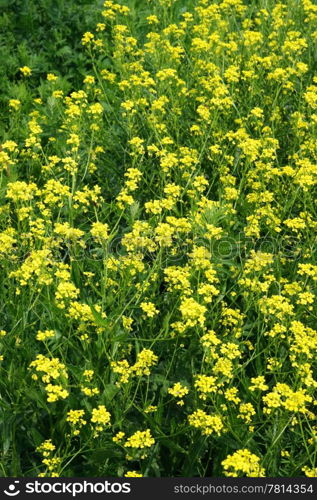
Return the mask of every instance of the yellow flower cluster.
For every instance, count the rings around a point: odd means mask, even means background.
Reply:
[[[241,476],[252,477],[265,477],[265,471],[260,465],[260,458],[258,457],[247,449],[241,449],[230,455],[224,460],[223,459],[222,465],[226,476],[231,477],[237,477]]]
[[[200,409],[188,416],[189,424],[192,426],[201,430],[202,434],[207,435],[215,434],[219,436],[225,429],[223,421],[219,415],[210,415]]]
[[[128,448],[130,447],[133,448],[139,449],[148,448],[152,446],[155,442],[154,438],[152,437],[150,429],[148,429],[144,431],[138,431],[136,432],[125,441],[124,446]]]
[[[35,449],[42,455],[42,464],[45,465],[45,472],[39,474],[39,477],[59,477],[59,467],[62,463],[62,459],[52,455],[56,448],[57,447],[53,444],[51,439],[45,441]]]
[[[5,137],[0,147],[0,257],[2,313],[0,334],[1,374],[5,385],[3,410],[11,433],[10,407],[18,406],[20,433],[32,423],[37,431],[25,433],[26,450],[34,449],[41,434],[44,442],[38,449],[46,475],[83,473],[131,477],[189,474],[198,476],[212,467],[215,475],[256,477],[298,475],[313,476],[316,471],[316,417],[317,287],[316,233],[317,141],[317,79],[315,68],[317,32],[317,6],[310,0],[257,0],[126,1],[104,0],[97,25],[87,28],[65,68],[73,67],[70,75],[48,65],[40,75],[37,64],[17,67],[7,95],[7,113],[3,114]],[[29,451],[21,462],[27,473],[34,469],[36,458]],[[187,460],[185,451],[195,445],[197,439],[203,443]],[[34,85],[42,77],[37,96]],[[15,423],[11,438],[18,436]],[[90,444],[98,437],[98,449]],[[25,378],[24,366],[32,369]],[[143,466],[127,464],[141,460]],[[71,62],[79,60],[80,71]]]
[[[120,383],[127,383],[131,377],[138,376],[136,377],[146,376],[150,376],[150,368],[156,364],[158,360],[158,356],[155,355],[152,350],[148,349],[143,349],[137,356],[136,362],[130,366],[127,360],[124,360],[116,362],[112,362],[111,365],[113,372],[120,375]]]
[[[70,423],[72,427],[72,431],[75,436],[79,434],[80,432],[80,428],[88,422],[83,418],[85,414],[84,410],[70,410],[67,412],[67,416],[66,421]]]
[[[94,425],[95,423],[94,430],[94,437],[97,437],[104,429],[104,428],[110,424],[110,420],[111,416],[104,405],[99,405],[97,408],[93,408],[92,412],[91,421]]]
[[[68,397],[69,393],[65,387],[68,376],[65,364],[60,362],[58,358],[48,358],[40,354],[39,354],[34,361],[31,362],[30,367],[35,369],[36,372],[42,372],[41,380],[46,384],[45,388],[47,393],[47,402],[54,402],[60,399],[64,399]],[[55,381],[60,380],[63,384],[52,384],[51,380]],[[38,376],[35,372],[32,376],[33,380],[38,380]]]

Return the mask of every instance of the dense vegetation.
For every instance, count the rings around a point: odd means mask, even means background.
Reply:
[[[317,6],[309,0],[261,1],[224,0],[62,1],[0,1],[0,191],[0,431],[1,435],[0,474],[4,476],[316,476],[317,435],[316,416],[316,295],[317,75],[316,70]]]

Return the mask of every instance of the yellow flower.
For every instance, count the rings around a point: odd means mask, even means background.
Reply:
[[[54,330],[46,330],[44,331],[38,331],[37,336],[36,334],[36,339],[40,341],[44,341],[47,339],[54,337],[56,333]]]
[[[209,415],[204,411],[200,409],[188,416],[189,424],[194,427],[200,429],[204,435],[210,435],[214,433],[218,435],[222,433],[224,429],[224,425],[220,416],[218,415]]]
[[[88,75],[87,75],[84,80],[83,83],[89,85],[93,85],[95,83],[95,79],[94,76]]]
[[[112,367],[114,373],[118,373],[120,375],[120,379],[119,383],[123,383],[123,384],[128,382],[131,374],[131,368],[127,360],[124,360],[116,362],[111,362],[111,369]]]
[[[52,73],[48,73],[47,76],[47,80],[50,81],[55,81],[59,78],[54,74]]]
[[[90,381],[94,374],[94,371],[92,370],[84,370],[83,375],[88,381]]]
[[[202,375],[197,375],[196,378],[194,386],[195,386],[200,394],[199,395],[200,399],[206,400],[208,395],[217,392],[218,389],[217,384],[217,380],[216,378],[212,376]]]
[[[174,384],[173,387],[168,389],[168,393],[172,395],[177,398],[183,398],[187,393],[188,395],[189,391],[187,387],[182,385],[182,384],[178,382]]]
[[[82,38],[82,44],[84,45],[88,45],[93,41],[94,37],[94,35],[90,32],[85,32]]]
[[[265,377],[263,376],[257,376],[259,377],[255,377],[251,378],[251,384],[253,384],[249,386],[249,388],[251,391],[255,391],[257,389],[264,391],[268,390],[269,387],[268,386],[265,382]]]
[[[80,430],[82,426],[86,425],[87,421],[83,418],[85,414],[84,410],[70,410],[67,412],[67,416],[66,421],[70,423],[72,426],[72,432],[75,436],[80,434]]]
[[[237,477],[241,476],[252,477],[265,477],[265,471],[260,465],[260,458],[253,454],[247,449],[242,449],[237,451],[231,455],[228,455],[226,459],[222,461],[222,463],[226,476],[231,477]]]
[[[28,66],[24,66],[19,68],[21,73],[24,75],[22,76],[27,76],[27,77],[31,75],[32,74],[32,70]]]
[[[108,224],[103,223],[99,222],[96,222],[92,224],[91,231],[90,231],[93,237],[96,241],[100,243],[104,243],[108,238],[109,234],[109,228]]]
[[[64,399],[68,397],[69,393],[64,387],[58,384],[52,385],[54,384],[47,384],[45,388],[47,392],[47,401],[50,402],[54,402],[58,400],[59,399]]]
[[[91,397],[100,393],[99,389],[95,387],[93,388],[89,387],[81,386],[81,392],[83,392],[86,396]]]
[[[246,423],[250,423],[252,419],[252,416],[256,414],[255,410],[252,404],[250,403],[241,403],[239,407],[239,412],[238,417],[245,421]]]
[[[313,468],[311,468],[307,466],[306,466],[302,468],[302,470],[305,474],[306,477],[310,477],[315,478],[317,477],[317,467]]]
[[[141,308],[145,313],[147,317],[152,318],[157,314],[160,312],[155,308],[155,305],[151,302],[142,302],[140,305]]]
[[[156,15],[151,15],[146,18],[146,20],[147,20],[149,24],[158,24],[159,22],[159,21]]]
[[[187,298],[184,298],[181,303],[179,308],[183,318],[187,327],[193,327],[197,325],[203,326],[205,320],[205,316],[207,309],[204,305],[201,305],[197,302],[191,297]]]
[[[154,354],[152,350],[148,349],[144,349],[139,353],[138,353],[136,362],[130,369],[132,373],[134,372],[137,376],[148,375],[150,375],[150,368],[156,364],[158,360],[158,357]]]
[[[21,101],[17,99],[10,99],[9,102],[9,107],[15,110],[18,110],[21,106]]]
[[[41,445],[36,448],[36,452],[37,451],[41,453],[45,456],[47,456],[56,449],[56,446],[53,444],[51,439],[44,441]]]
[[[154,405],[150,405],[148,406],[144,409],[144,413],[151,413],[157,411],[157,409],[158,407]]]
[[[124,477],[143,477],[143,475],[142,474],[135,471],[128,471],[125,475],[124,473]]]
[[[92,412],[91,423],[95,424],[94,437],[97,437],[101,431],[103,431],[105,427],[109,425],[111,416],[104,405],[99,405],[98,407],[93,409]]]
[[[144,431],[138,431],[136,432],[131,436],[127,439],[124,445],[125,447],[129,447],[137,449],[141,449],[151,447],[155,442],[154,438],[151,436],[151,432],[150,429],[148,429]]]
[[[125,433],[121,431],[119,432],[111,439],[115,442],[121,442],[125,436]]]

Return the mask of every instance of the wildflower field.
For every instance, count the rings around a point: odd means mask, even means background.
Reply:
[[[299,477],[317,475],[316,368],[317,332],[317,245],[317,3],[309,0],[116,0],[11,2],[3,0],[0,15],[0,191],[0,476],[132,477],[197,476]]]

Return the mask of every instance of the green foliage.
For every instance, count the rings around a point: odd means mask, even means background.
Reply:
[[[174,0],[70,1],[0,1],[0,106],[1,110],[0,191],[0,474],[4,476],[227,476],[310,476],[316,474],[316,302],[317,286],[316,229],[317,149],[316,6],[309,1]]]
[[[54,71],[63,75],[65,89],[69,90],[80,86],[87,67],[87,59],[81,49],[81,37],[83,32],[87,31],[93,27],[102,2],[98,1],[84,0],[73,1],[65,0],[0,0],[0,115],[0,136],[4,133],[6,124],[7,102],[8,98],[14,98],[23,100],[26,112],[30,108],[32,101],[41,82],[46,79],[47,73]],[[25,65],[33,68],[33,75],[27,90],[19,72],[20,67]]]

